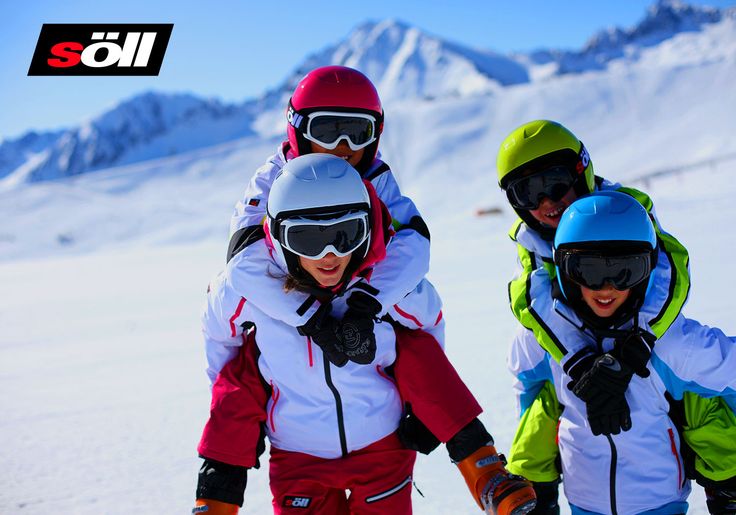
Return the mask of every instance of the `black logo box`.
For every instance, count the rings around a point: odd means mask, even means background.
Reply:
[[[165,52],[173,29],[173,24],[43,24],[28,73],[29,76],[158,76]],[[85,47],[100,41],[91,39],[93,32],[116,32],[120,34],[119,39],[112,41],[122,46],[128,33],[133,32],[156,32],[156,38],[149,58],[148,65],[144,67],[120,67],[113,65],[101,68],[93,68],[86,66],[81,62],[75,66],[64,68],[53,67],[48,64],[48,58],[55,58],[51,53],[51,48],[58,43],[65,42],[79,42]]]

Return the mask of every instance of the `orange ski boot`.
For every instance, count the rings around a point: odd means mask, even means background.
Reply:
[[[505,469],[503,460],[492,445],[485,445],[466,458],[456,463],[479,507],[489,514],[494,515],[524,515],[533,510],[536,504],[536,497],[531,483],[520,477],[511,474]]]

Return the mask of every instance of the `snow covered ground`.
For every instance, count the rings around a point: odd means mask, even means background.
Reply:
[[[0,298],[0,409],[1,513],[189,513],[198,465],[195,448],[208,411],[208,391],[198,325],[199,310],[209,278],[223,265],[229,212],[249,174],[274,143],[243,141],[190,155],[102,173],[72,181],[51,183],[0,193],[0,281],[4,293]],[[490,171],[454,191],[416,197],[433,233],[432,279],[445,299],[449,355],[487,411],[483,417],[503,450],[509,447],[516,419],[510,379],[503,360],[515,324],[506,304],[506,282],[514,267],[514,249],[505,232],[514,218],[509,208],[497,217],[475,218],[474,208],[502,202]],[[653,181],[645,188],[653,195],[662,222],[690,248],[693,286],[687,314],[736,334],[732,303],[725,301],[736,287],[736,276],[724,271],[736,249],[729,212],[736,191],[730,171],[733,162]],[[477,513],[465,486],[442,449],[418,461],[415,481],[426,497],[415,496],[416,514]],[[268,513],[271,508],[265,469],[250,474],[245,513]],[[705,513],[701,490],[695,487],[693,513]],[[403,186],[425,192],[415,179]]]

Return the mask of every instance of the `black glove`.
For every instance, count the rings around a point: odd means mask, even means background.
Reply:
[[[633,373],[633,369],[610,354],[604,354],[596,358],[591,369],[581,375],[579,380],[568,385],[576,396],[586,403],[587,415],[593,435],[603,435],[619,434],[621,430],[628,431],[631,427],[631,422],[629,406],[625,398],[625,394]]]
[[[719,515],[736,514],[736,490],[730,490],[723,488],[705,488],[707,506],[710,514],[715,515]]]
[[[339,367],[343,366],[348,362],[348,357],[343,351],[343,347],[340,337],[341,328],[339,322],[329,314],[331,310],[331,304],[328,303],[321,306],[313,316],[304,325],[297,328],[299,333],[312,339],[322,350],[324,355],[330,362]]]
[[[647,365],[650,359],[653,347],[656,340],[654,336],[648,333],[640,332],[631,332],[625,336],[616,338],[614,350],[610,353],[621,362],[627,365],[639,376],[643,378],[649,377],[650,374]]]
[[[343,352],[352,361],[359,364],[369,364],[374,360],[376,352],[376,341],[374,333],[374,319],[381,310],[381,304],[372,296],[360,290],[354,290],[347,299],[348,309],[342,319],[338,332]]]

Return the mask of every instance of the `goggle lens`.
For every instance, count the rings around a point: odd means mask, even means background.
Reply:
[[[331,251],[340,257],[347,255],[354,251],[366,240],[368,235],[367,218],[366,213],[357,217],[333,223],[310,220],[289,220],[282,222],[280,240],[287,249],[301,256],[312,259],[319,259]]]
[[[307,139],[316,143],[323,147],[331,150],[337,147],[341,140],[346,140],[351,149],[355,151],[365,147],[376,141],[376,119],[370,115],[357,113],[353,114],[347,113],[329,113],[317,112],[309,115],[305,135]]]
[[[563,252],[560,259],[560,272],[577,284],[593,290],[601,290],[606,284],[610,284],[617,290],[622,291],[632,288],[647,279],[651,272],[651,254],[646,252],[619,256],[608,256],[576,252]]]
[[[509,184],[506,190],[507,196],[512,206],[519,209],[526,209],[530,210],[537,209],[542,199],[546,197],[555,202],[561,200],[572,188],[577,178],[576,173],[566,166],[555,166],[539,173],[518,179]]]

